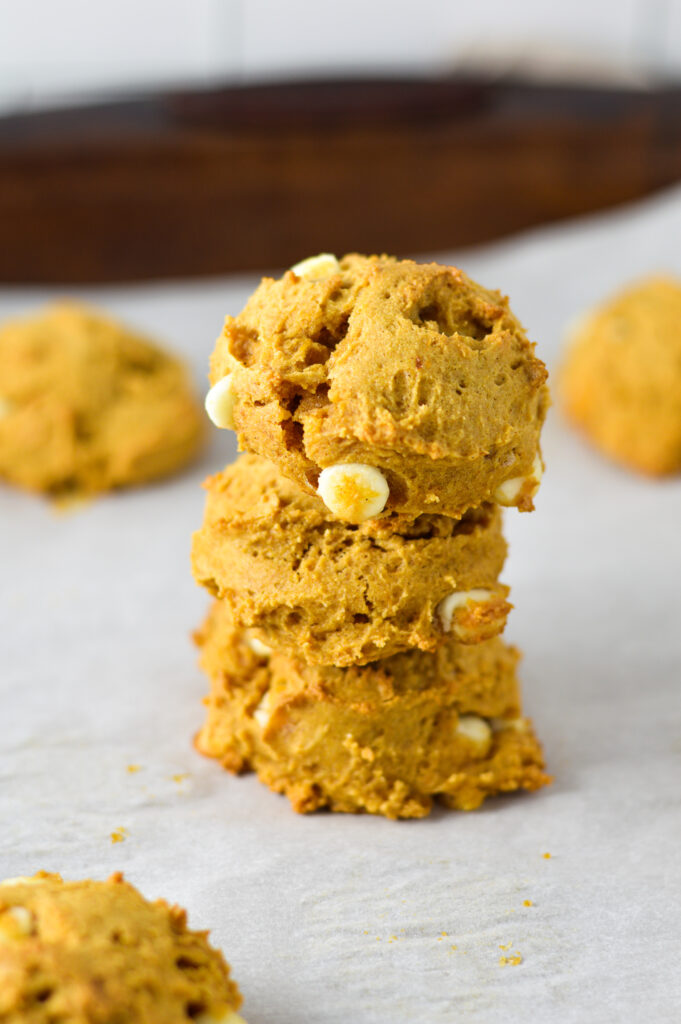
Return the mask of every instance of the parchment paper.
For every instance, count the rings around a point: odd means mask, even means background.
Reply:
[[[189,536],[202,517],[201,478],[234,456],[232,439],[221,433],[199,466],[168,483],[105,497],[65,513],[8,487],[0,488],[2,586],[0,600],[0,875],[51,869],[70,877],[104,877],[119,868],[150,897],[163,896],[189,907],[191,925],[211,928],[245,995],[243,1013],[250,1024],[400,1024],[404,1022],[544,1022],[677,1021],[681,1014],[680,958],[681,734],[681,480],[650,482],[616,469],[587,448],[553,411],[543,436],[547,471],[534,515],[506,514],[511,553],[504,575],[515,603],[506,638],[522,646],[525,704],[544,743],[555,785],[535,795],[498,799],[470,815],[438,811],[424,821],[395,823],[364,816],[298,816],[252,777],[235,779],[194,752],[190,740],[202,720],[201,698],[206,688],[189,638],[209,600],[192,582],[188,564]],[[681,273],[681,190],[634,208],[529,235],[475,252],[444,255],[486,284],[505,291],[553,370],[563,328],[572,317],[640,273],[667,268]],[[238,312],[256,280],[235,278],[220,281],[86,291],[81,294],[171,345],[191,360],[203,391],[209,352],[226,312]],[[50,297],[44,289],[0,291],[0,315],[31,309]]]

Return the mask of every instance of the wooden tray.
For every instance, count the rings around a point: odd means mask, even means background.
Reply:
[[[273,85],[162,94],[80,108],[0,119],[0,281],[78,283],[216,274],[230,271],[277,268],[321,250],[413,253],[478,243],[533,225],[632,200],[681,178],[681,87],[645,91],[584,88],[455,78],[435,80],[379,80]]]

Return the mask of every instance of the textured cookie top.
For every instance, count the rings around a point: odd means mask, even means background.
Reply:
[[[332,516],[319,497],[306,493],[281,474],[273,464],[257,456],[245,455],[206,482],[208,493],[204,523],[193,539],[192,563],[197,580],[229,603],[239,625],[254,628],[257,639],[292,653],[300,653],[311,663],[339,665],[368,662],[413,647],[434,651],[449,635],[472,644],[502,631],[508,613],[507,588],[497,582],[506,554],[499,509],[491,504],[469,512],[461,520],[427,513],[413,519],[394,514],[353,525]]]
[[[561,377],[564,404],[568,414],[606,454],[636,469],[656,475],[675,472],[681,469],[681,282],[666,278],[653,278],[633,286],[584,318],[574,332]]]
[[[0,475],[24,487],[51,493],[92,493],[118,486],[136,483],[169,473],[195,455],[203,434],[202,417],[183,364],[151,343],[98,313],[66,301],[52,306],[36,316],[6,323],[0,330]]]
[[[530,509],[540,470],[538,440],[547,405],[546,371],[504,297],[481,287],[456,268],[352,254],[324,269],[324,276],[290,270],[280,280],[264,279],[238,318],[228,317],[212,358],[211,382],[225,391],[230,410],[222,422],[235,424],[241,446],[275,461],[286,475],[313,492],[320,484],[321,471],[348,464],[378,471],[387,483],[385,496],[368,501],[371,516],[385,508],[407,513],[435,512],[458,517],[467,509],[494,500]],[[344,481],[334,510],[352,522],[365,517],[351,494]],[[331,484],[322,476],[320,491],[327,497]],[[376,476],[366,484],[374,495]]]
[[[242,1000],[221,954],[207,943],[207,933],[187,930],[185,911],[161,901],[148,902],[118,874],[105,882],[86,881],[64,882],[58,875],[41,873],[30,878],[9,880],[0,884],[0,1020],[9,1024],[176,1024],[195,1020],[201,1024],[237,1024],[242,1019],[233,1014]]]

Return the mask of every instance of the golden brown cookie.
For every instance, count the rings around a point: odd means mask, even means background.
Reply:
[[[396,515],[370,520],[360,525],[347,524],[333,516],[318,497],[302,491],[265,459],[244,454],[236,462],[208,480],[204,525],[194,536],[192,557],[195,579],[229,604],[239,625],[252,628],[257,640],[317,664],[360,664],[413,647],[433,651],[452,633],[459,641],[474,643],[503,631],[510,606],[506,600],[509,589],[497,582],[506,554],[499,509],[491,504],[469,512],[460,520],[427,513],[414,519]]]
[[[574,334],[561,375],[561,387],[566,414],[601,451],[623,464],[648,474],[661,475],[681,471],[681,282],[665,278],[653,278],[632,286],[583,319]]]
[[[187,930],[185,911],[162,900],[149,902],[118,873],[105,882],[86,881],[64,882],[59,875],[42,873],[28,878],[10,879],[0,884],[0,1019],[7,1024],[130,1024],[244,1024],[236,1012],[242,1000],[222,954],[208,944],[207,933]]]
[[[217,601],[198,635],[202,666],[212,681],[207,720],[197,738],[197,748],[234,773],[252,768],[272,790],[286,794],[297,812],[309,812],[323,807],[346,812],[366,811],[394,818],[427,816],[436,797],[452,808],[473,810],[489,795],[520,789],[534,790],[547,783],[542,754],[529,721],[521,716],[519,689],[515,672],[518,653],[497,638],[470,647],[450,641],[433,654],[413,651],[362,667],[320,668],[276,652],[258,657],[234,624],[227,604]]]
[[[174,472],[197,454],[203,435],[202,417],[185,368],[180,361],[101,314],[76,304],[61,302],[32,317],[6,323],[0,330],[0,476],[22,487],[51,494],[91,494],[116,487],[140,483]]]
[[[428,511],[458,518],[469,508],[493,501],[530,510],[542,468],[538,438],[548,403],[545,369],[502,295],[482,288],[456,268],[389,258],[348,255],[339,262],[327,256],[306,261],[277,280],[264,279],[238,318],[228,317],[213,354],[207,409],[218,426],[235,426],[241,447],[270,459],[291,479],[311,493],[317,489],[333,512],[350,522],[360,522],[388,510],[415,516]]]

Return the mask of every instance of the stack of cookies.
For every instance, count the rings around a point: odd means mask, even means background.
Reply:
[[[397,818],[427,815],[436,796],[449,807],[473,809],[488,795],[546,784],[540,745],[522,714],[516,670],[519,653],[500,639],[509,609],[508,588],[499,581],[506,553],[499,505],[531,510],[542,468],[538,439],[548,402],[545,369],[503,297],[480,287],[455,268],[377,257],[321,255],[297,265],[279,280],[264,279],[238,318],[228,317],[213,355],[207,409],[217,426],[235,428],[247,453],[207,482],[207,511],[193,544],[194,577],[217,598],[198,636],[202,665],[211,680],[207,719],[196,741],[200,750],[235,772],[253,768],[269,787],[288,796],[296,810],[368,811]]]

